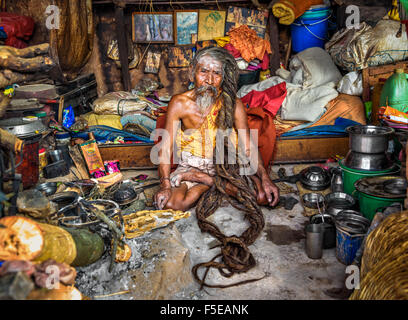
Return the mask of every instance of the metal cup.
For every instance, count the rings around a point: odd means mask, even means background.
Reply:
[[[324,228],[323,224],[310,224],[306,226],[306,253],[309,258],[314,259],[319,259],[322,257],[323,251],[323,242],[324,232],[325,228]]]
[[[65,159],[64,158],[61,150],[54,150],[49,152],[49,156],[51,160],[52,164],[53,163],[60,161]]]

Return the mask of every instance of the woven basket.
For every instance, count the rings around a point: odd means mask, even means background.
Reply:
[[[366,240],[364,252],[362,259],[361,272],[361,276],[363,277],[371,271],[376,265],[382,261],[399,257],[408,251],[408,211],[404,211],[402,212],[393,214],[388,217],[375,229],[369,234]]]
[[[362,280],[360,285],[360,289],[355,289],[349,300],[408,300],[408,251],[406,253],[398,257],[392,256],[388,256],[388,258],[382,260],[367,273]]]

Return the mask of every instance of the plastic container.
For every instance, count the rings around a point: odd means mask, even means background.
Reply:
[[[404,69],[396,69],[393,75],[392,75],[387,79],[381,92],[380,102],[380,106],[389,106],[400,111],[404,112],[408,112],[408,74],[404,73]]]
[[[359,202],[360,210],[364,217],[372,221],[376,213],[382,208],[390,206],[394,203],[398,202],[402,204],[404,203],[405,198],[394,198],[390,199],[390,198],[377,197],[364,193],[360,192],[356,192]]]
[[[65,145],[69,145],[70,143],[71,138],[69,134],[70,133],[63,132],[59,132],[55,134],[56,145],[59,146]]]
[[[352,169],[348,167],[343,164],[343,160],[338,162],[342,170],[342,176],[343,180],[344,192],[355,197],[356,197],[356,190],[353,184],[358,180],[362,178],[378,176],[394,175],[398,175],[400,171],[400,166],[397,165],[390,169],[382,171],[368,171],[362,170]]]
[[[311,47],[319,47],[324,48],[324,45],[327,39],[328,27],[328,21],[331,14],[331,10],[327,6],[322,8],[312,9],[307,11],[301,16],[297,19],[291,24],[292,48],[294,52],[300,52]]]
[[[23,189],[27,189],[37,184],[39,177],[39,141],[42,136],[40,135],[35,135],[22,139],[24,143],[22,154],[22,161],[21,166],[17,167],[16,172],[22,175],[22,181]],[[16,160],[17,165],[21,160],[21,155],[17,153]]]

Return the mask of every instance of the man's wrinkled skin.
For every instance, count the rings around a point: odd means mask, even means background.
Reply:
[[[181,121],[183,129],[198,129],[201,125],[219,96],[223,79],[223,66],[221,62],[212,57],[203,55],[200,59],[194,71],[194,77],[195,89],[174,96],[169,103],[167,113],[165,128],[169,134],[169,140],[165,147],[161,149],[159,156],[163,157],[159,167],[159,174],[161,178],[160,190],[156,193],[154,198],[156,206],[159,210],[164,209],[180,210],[185,211],[195,206],[201,195],[213,185],[213,177],[198,170],[192,170],[172,177],[175,187],[171,188],[170,173],[171,168],[170,159],[173,152],[174,131],[173,123]],[[253,182],[256,189],[256,198],[259,205],[268,205],[272,207],[276,206],[279,200],[279,190],[271,180],[261,162],[259,161],[256,175],[251,176]],[[249,145],[250,137],[245,109],[241,100],[237,98],[234,119],[235,129],[246,129],[247,146]],[[237,190],[231,184],[227,184],[226,190],[229,195],[234,196]],[[199,182],[189,190],[183,181]],[[256,155],[260,159],[259,151]]]

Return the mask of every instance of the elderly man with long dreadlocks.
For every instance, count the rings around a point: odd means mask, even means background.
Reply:
[[[192,64],[191,81],[195,83],[195,88],[184,93],[174,96],[169,103],[167,111],[165,129],[168,134],[168,138],[165,143],[161,145],[159,172],[161,183],[161,188],[155,196],[156,206],[160,209],[166,208],[185,211],[196,205],[200,197],[215,184],[214,178],[217,174],[217,166],[219,161],[215,161],[216,139],[219,130],[234,129],[245,133],[245,141],[239,140],[245,148],[246,156],[260,159],[258,150],[249,156],[251,139],[248,127],[247,116],[242,102],[236,95],[237,90],[238,70],[234,57],[226,50],[218,47],[211,47],[200,50],[196,55]],[[272,182],[261,161],[257,161],[256,175],[252,175],[253,194],[259,205],[266,205],[275,206],[279,200],[278,189]],[[180,149],[180,162],[176,170],[171,174],[170,159],[173,153],[174,141]],[[235,196],[239,188],[234,182],[227,179],[223,188],[229,196]],[[220,163],[224,171],[226,165],[232,166],[227,163]],[[175,125],[181,123],[181,128]]]
[[[246,280],[234,284],[222,285],[209,284],[204,281],[210,268],[217,268],[223,276],[230,277],[235,273],[244,273],[256,265],[255,259],[249,251],[248,246],[254,243],[264,228],[265,223],[263,213],[259,205],[275,206],[279,200],[278,188],[273,184],[262,163],[258,149],[252,139],[248,126],[247,115],[242,102],[237,96],[238,69],[235,59],[227,50],[217,47],[210,47],[198,51],[192,63],[191,81],[194,81],[195,88],[182,94],[174,96],[168,105],[164,130],[167,134],[163,135],[159,153],[160,190],[155,194],[155,204],[158,209],[170,209],[186,211],[196,205],[196,215],[201,231],[209,233],[220,242],[221,252],[210,261],[195,265],[192,270],[195,279],[203,286],[215,288],[224,288],[260,280],[256,279]],[[225,199],[238,210],[244,212],[250,226],[241,236],[225,236],[214,223],[207,220],[222,204]],[[180,160],[175,171],[171,173],[171,157],[173,151],[179,155]],[[229,152],[232,144],[235,156],[242,161],[231,161]],[[208,268],[201,280],[197,270],[202,267]],[[175,142],[178,152],[172,148]]]

